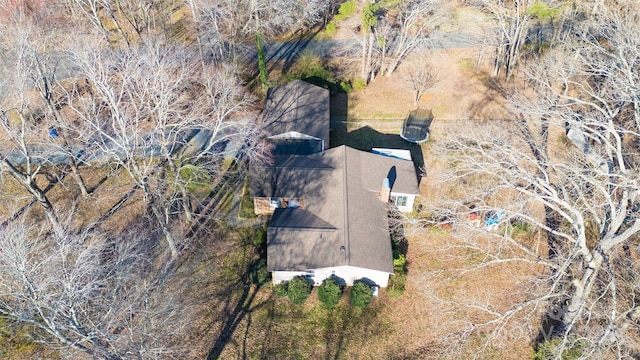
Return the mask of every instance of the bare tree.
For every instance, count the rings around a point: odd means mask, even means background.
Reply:
[[[39,131],[46,131],[47,126],[51,129],[54,139],[47,148],[51,149],[50,154],[55,156],[64,155],[74,177],[83,196],[88,196],[88,192],[83,179],[78,169],[77,151],[70,146],[62,133],[58,134],[55,128],[62,120],[63,115],[60,110],[64,105],[66,92],[57,77],[59,72],[70,75],[71,70],[67,68],[68,62],[62,54],[70,27],[60,18],[48,18],[54,14],[38,14],[42,16],[23,16],[18,14],[14,17],[3,19],[8,23],[0,38],[0,47],[6,52],[14,55],[5,57],[3,69],[7,74],[7,78],[22,76],[25,80],[16,80],[22,83],[22,87],[12,87],[8,94],[15,97],[18,92],[25,93],[16,97],[30,101],[29,106],[33,116],[39,118]],[[33,98],[32,93],[38,94],[40,102]],[[56,48],[61,52],[53,53],[52,48]],[[58,21],[57,25],[53,24]]]
[[[415,92],[414,101],[414,105],[417,106],[425,92],[437,85],[441,78],[441,77],[430,64],[419,62],[413,65],[413,67],[408,70],[408,78]]]
[[[38,183],[37,179],[42,175],[48,174],[56,180],[56,176],[52,173],[43,171],[44,164],[48,162],[48,159],[43,159],[37,149],[31,145],[27,145],[28,134],[34,130],[30,123],[20,112],[3,110],[0,119],[4,132],[11,140],[15,145],[17,152],[3,156],[2,162],[0,164],[0,169],[12,177],[40,204],[53,228],[56,233],[62,233],[63,227],[50,200],[47,196],[43,188]]]
[[[71,4],[73,11],[83,15],[81,19],[89,22],[93,26],[94,30],[99,32],[105,43],[111,46],[112,44],[112,32],[107,25],[106,21],[110,21],[114,26],[121,39],[130,47],[132,43],[128,32],[124,29],[120,19],[116,14],[116,10],[109,0],[73,0],[72,4]]]
[[[0,268],[3,275],[0,281],[0,316],[31,327],[35,338],[74,357],[72,349],[97,358],[112,359],[133,358],[146,359],[169,358],[184,358],[186,351],[178,335],[189,322],[186,302],[178,297],[179,292],[161,268],[157,273],[150,257],[145,239],[149,234],[139,231],[119,236],[106,236],[102,233],[58,236],[47,236],[37,225],[20,222],[14,222],[5,227],[0,235]]]
[[[480,237],[467,237],[467,244],[484,256],[482,268],[510,262],[526,263],[546,268],[540,287],[504,311],[487,306],[483,308],[490,319],[481,324],[492,327],[496,334],[504,330],[503,324],[513,319],[515,314],[548,308],[540,334],[547,340],[553,340],[554,356],[558,358],[569,348],[577,349],[586,357],[599,356],[624,358],[633,353],[633,332],[637,327],[638,312],[635,303],[638,293],[635,254],[640,226],[640,193],[638,179],[638,150],[633,140],[640,135],[634,119],[634,98],[621,96],[617,90],[628,85],[629,75],[623,71],[612,70],[621,65],[618,56],[602,56],[603,46],[613,54],[627,48],[628,43],[606,42],[582,35],[565,46],[558,46],[523,71],[528,81],[528,89],[511,96],[514,120],[508,122],[469,124],[465,131],[447,140],[441,152],[451,154],[451,167],[445,180],[451,183],[458,180],[467,184],[466,193],[446,206],[449,216],[471,231],[478,228],[467,225],[472,214],[485,223],[479,229],[495,240],[483,243]],[[510,230],[518,223],[529,224],[542,231],[547,244],[512,238]],[[600,23],[588,23],[590,31],[615,39],[618,31],[627,35],[631,28],[608,33],[598,26],[611,29],[610,17]],[[504,224],[497,232],[489,231],[494,223]]]
[[[0,23],[1,34],[0,45],[6,55],[0,65],[2,72],[3,85],[5,89],[3,103],[0,107],[0,127],[2,131],[4,143],[9,146],[3,154],[0,169],[12,177],[41,205],[55,232],[61,235],[63,228],[51,203],[38,179],[46,178],[57,181],[62,172],[56,162],[51,160],[58,154],[55,146],[48,142],[47,125],[53,121],[47,118],[53,108],[55,80],[47,65],[51,61],[49,56],[41,51],[49,42],[50,38],[36,26],[36,20],[48,23],[47,14],[40,13],[36,14],[28,13],[20,6],[16,5],[13,12]]]
[[[239,78],[232,67],[219,67],[196,61],[192,53],[183,48],[145,46],[140,48],[112,51],[90,49],[78,58],[88,82],[88,88],[78,93],[76,101],[71,105],[80,120],[69,125],[82,139],[89,149],[96,149],[95,160],[119,164],[141,190],[144,201],[162,229],[173,257],[178,253],[175,236],[170,225],[174,217],[173,204],[179,198],[187,218],[193,217],[185,171],[197,165],[213,176],[219,170],[224,156],[239,157],[252,151],[247,139],[255,129],[254,117],[247,111],[250,102],[239,84]]]
[[[361,28],[363,32],[363,38],[359,40],[362,49],[361,62],[361,77],[369,82],[378,74],[389,76],[396,70],[401,62],[414,50],[425,44],[432,32],[451,15],[451,7],[448,2],[437,0],[411,0],[396,3],[372,2],[365,4],[362,10]]]
[[[528,0],[480,0],[473,2],[477,7],[489,15],[495,28],[495,37],[492,38],[495,51],[495,56],[493,70],[493,76],[498,77],[502,68],[505,70],[505,79],[509,80],[520,56],[520,51],[524,41],[531,17],[527,10],[534,3]]]
[[[386,17],[391,19],[390,24],[386,33],[376,33],[381,39],[386,49],[386,54],[381,61],[381,70],[384,75],[391,76],[398,67],[401,62],[413,51],[427,42],[432,32],[450,18],[452,11],[450,3],[446,1],[436,0],[412,0],[401,2],[397,8],[390,9]]]

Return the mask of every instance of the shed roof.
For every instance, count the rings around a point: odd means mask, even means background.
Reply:
[[[268,89],[262,116],[263,128],[269,136],[273,136],[295,131],[324,141],[326,148],[329,143],[330,113],[329,90],[300,80],[296,80],[276,87]]]

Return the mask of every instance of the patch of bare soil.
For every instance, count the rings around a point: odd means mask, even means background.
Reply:
[[[390,77],[378,76],[363,90],[353,92],[350,97],[349,111],[351,119],[384,118],[401,118],[417,107],[413,101],[415,92],[411,82],[411,74],[415,69],[427,65],[431,66],[439,80],[435,86],[425,92],[417,106],[422,108],[432,109],[435,116],[434,126],[439,122],[457,122],[471,120],[504,118],[506,114],[506,104],[503,88],[482,69],[477,67],[477,49],[442,49],[416,53],[409,57]]]

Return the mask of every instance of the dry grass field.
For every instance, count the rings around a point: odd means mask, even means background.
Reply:
[[[436,228],[414,231],[408,237],[407,263],[408,277],[405,293],[398,298],[391,298],[385,292],[364,310],[351,308],[346,293],[337,309],[326,309],[317,300],[314,293],[301,307],[275,296],[270,285],[259,288],[246,282],[246,274],[235,273],[236,283],[221,293],[201,287],[202,296],[215,302],[215,307],[205,306],[202,332],[194,333],[194,359],[207,352],[209,359],[415,359],[470,358],[474,356],[484,359],[523,359],[531,356],[531,346],[537,323],[528,321],[504,331],[510,335],[486,345],[488,334],[480,330],[470,330],[473,325],[490,320],[491,316],[477,308],[478,304],[492,304],[494,311],[502,311],[524,296],[525,284],[542,270],[533,266],[507,265],[471,271],[483,259],[475,257],[462,247],[455,233]],[[420,106],[434,109],[435,116],[430,141],[419,148],[427,174],[421,185],[422,202],[434,201],[447,196],[447,189],[436,181],[438,173],[444,165],[432,146],[468,121],[504,115],[504,100],[486,76],[467,66],[474,53],[473,49],[454,49],[424,54],[438,71],[447,74],[440,84],[426,94]],[[412,95],[402,68],[391,78],[376,78],[366,89],[350,93],[348,99],[348,119],[391,118],[404,116],[413,108]],[[228,283],[229,270],[241,272],[247,263],[259,256],[255,248],[240,236],[240,247],[222,254],[209,254],[210,260],[191,262],[202,265],[215,261],[225,270],[209,274],[205,277],[213,284]],[[356,127],[349,127],[345,142],[357,146],[403,146],[394,137],[386,136],[384,129],[362,132]],[[195,271],[201,276],[206,269]]]
[[[525,359],[531,356],[531,344],[536,332],[535,323],[522,323],[522,329],[509,329],[512,335],[485,347],[488,334],[481,331],[466,332],[475,324],[490,320],[488,314],[472,305],[492,303],[496,312],[503,310],[523,296],[524,285],[541,270],[533,266],[505,265],[469,272],[480,260],[461,247],[455,233],[437,228],[412,231],[407,237],[407,282],[404,294],[398,298],[391,298],[383,291],[365,310],[350,307],[346,293],[336,308],[327,310],[318,301],[314,292],[302,306],[293,305],[287,300],[276,297],[271,286],[256,287],[248,279],[248,266],[263,255],[264,244],[255,244],[256,228],[229,228],[224,221],[211,220],[185,248],[176,267],[184,298],[191,302],[195,322],[184,338],[192,359],[423,359],[471,358],[480,352],[481,359]],[[446,166],[432,146],[445,137],[463,130],[465,121],[504,117],[506,103],[501,89],[483,72],[475,69],[476,49],[450,49],[424,52],[410,56],[392,77],[378,77],[364,89],[350,93],[346,101],[348,119],[396,119],[404,117],[415,108],[408,72],[412,65],[425,62],[430,63],[440,76],[440,82],[423,96],[419,106],[433,110],[435,118],[431,128],[431,139],[417,150],[423,159],[414,159],[424,165],[427,175],[421,184],[422,202],[435,201],[447,196],[448,189],[436,180],[439,171]],[[72,209],[79,215],[74,227],[81,228],[101,218],[133,188],[123,174],[106,169],[86,169],[83,175],[88,187],[95,187],[92,197],[71,203],[68,194],[79,192],[70,175],[51,188],[49,194],[57,210]],[[138,195],[101,223],[105,230],[116,231],[144,216],[144,208]],[[0,210],[3,219],[9,217],[29,202],[29,197],[7,176],[1,182],[0,201],[5,205]],[[384,133],[397,134],[398,124],[385,129],[373,127],[375,137],[350,126],[344,138],[345,143],[381,146],[399,146],[403,142],[388,144]],[[26,216],[43,217],[35,205]],[[46,358],[56,358],[56,353],[39,353]],[[186,14],[183,8],[177,23]]]

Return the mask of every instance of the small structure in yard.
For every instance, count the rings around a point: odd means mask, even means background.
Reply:
[[[485,218],[485,226],[488,232],[489,231],[495,231],[498,229],[500,221],[505,217],[506,213],[503,211],[490,211]]]
[[[329,100],[329,90],[314,85],[301,80],[296,80],[286,84],[275,87],[268,90],[263,112],[262,119],[264,129],[269,135],[268,139],[274,146],[272,150],[273,155],[306,155],[323,151],[328,147],[330,127]]]
[[[429,128],[433,120],[433,114],[431,110],[421,109],[417,109],[412,111],[404,122],[402,128],[400,136],[408,142],[417,143],[421,143],[427,141],[429,137]]]
[[[476,206],[475,205],[471,205],[469,209],[471,211],[468,216],[468,223],[473,226],[478,227],[480,226],[481,222],[479,211],[475,210]]]

